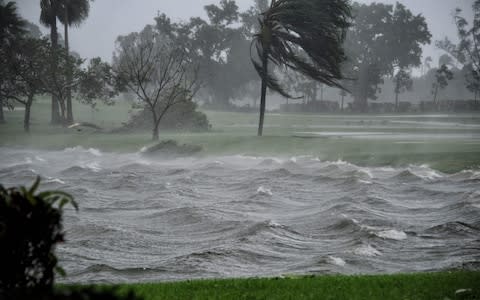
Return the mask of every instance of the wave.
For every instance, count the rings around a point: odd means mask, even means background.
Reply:
[[[399,241],[407,239],[407,235],[405,232],[396,230],[394,229],[390,229],[392,230],[386,230],[378,232],[377,232],[374,234],[381,238],[386,239],[396,240]]]
[[[66,153],[83,153],[90,154],[94,156],[99,157],[103,156],[103,154],[99,149],[93,148],[89,148],[87,149],[81,146],[77,146],[75,147],[65,148],[64,151]]]
[[[354,249],[353,252],[356,255],[362,256],[371,257],[381,256],[382,254],[381,252],[369,244],[367,245],[362,245]]]
[[[260,186],[257,190],[256,194],[258,195],[269,196],[273,196],[273,194],[271,190],[271,189],[263,187],[265,186]]]
[[[328,260],[327,261],[332,264],[342,267],[346,266],[346,261],[341,258],[332,256],[328,256]]]
[[[427,234],[431,234],[445,236],[455,236],[459,235],[474,236],[480,234],[480,228],[475,225],[470,224],[458,221],[456,222],[450,222],[434,226],[424,231]]]

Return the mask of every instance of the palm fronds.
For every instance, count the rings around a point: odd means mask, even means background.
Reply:
[[[329,86],[341,87],[339,81],[341,77],[340,64],[345,58],[342,46],[346,31],[350,24],[350,8],[348,0],[273,0],[269,9],[260,16],[261,31],[255,35],[252,45],[256,51],[251,55],[253,64],[261,77],[266,79],[269,88],[283,95],[288,96],[273,75],[266,67],[270,62],[277,66],[291,69]],[[265,58],[267,64],[262,63]]]
[[[64,25],[67,20],[68,26],[78,26],[88,17],[90,9],[90,0],[60,0],[61,12],[58,16],[59,21]],[[68,20],[65,19],[65,15],[64,11],[66,7],[67,10]]]

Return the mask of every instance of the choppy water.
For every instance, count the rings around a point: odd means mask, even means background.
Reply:
[[[79,147],[62,151],[40,151],[0,148],[0,182],[7,186],[31,183],[39,173],[44,177],[43,189],[61,189],[73,194],[81,207],[79,214],[69,209],[64,217],[68,242],[57,249],[67,273],[69,282],[112,282],[169,280],[216,277],[273,276],[285,274],[368,273],[416,272],[459,268],[480,269],[480,172],[474,170],[447,175],[421,165],[402,168],[365,168],[342,162],[325,162],[311,157],[277,158],[237,156],[206,158],[188,158],[172,160],[148,159],[138,154],[112,154]]]

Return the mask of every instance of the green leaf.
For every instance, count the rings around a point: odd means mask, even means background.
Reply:
[[[55,272],[61,276],[63,277],[67,277],[65,276],[67,275],[65,271],[62,267],[58,266],[55,267]]]
[[[29,194],[33,195],[38,188],[41,180],[40,176],[37,176],[37,177],[34,183],[28,192],[29,192]]]

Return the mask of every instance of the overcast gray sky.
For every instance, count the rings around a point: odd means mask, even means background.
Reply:
[[[192,16],[205,16],[202,6],[213,3],[218,3],[218,0],[97,0],[92,3],[90,16],[80,28],[71,28],[71,47],[83,57],[90,58],[99,56],[110,62],[114,46],[114,42],[117,36],[140,30],[147,24],[152,23],[158,12],[165,13],[175,21],[186,20]],[[452,14],[456,7],[461,7],[471,14],[471,5],[474,0],[399,0],[416,14],[421,13],[426,17],[434,41],[447,36],[456,41],[456,33],[453,21]],[[32,22],[39,24],[40,7],[39,0],[16,0],[22,16]],[[432,45],[424,47],[424,56],[432,56],[437,59],[442,53],[436,49],[432,41]],[[254,0],[237,0],[240,9],[245,10],[252,4]],[[373,2],[381,2],[394,4],[397,0],[358,0],[358,2],[368,3]],[[42,27],[43,31],[47,33],[49,29]]]

